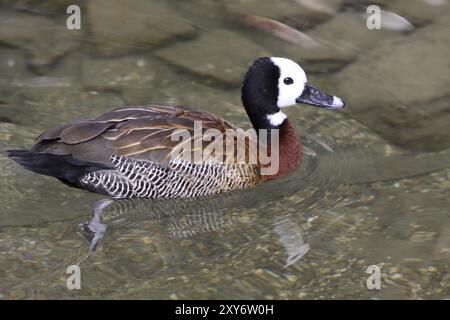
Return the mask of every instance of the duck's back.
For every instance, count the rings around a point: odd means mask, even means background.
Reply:
[[[98,117],[69,123],[47,130],[37,138],[38,142],[33,147],[31,151],[61,155],[69,154],[78,159],[100,163],[109,164],[111,155],[117,155],[158,162],[166,162],[179,142],[176,138],[177,132],[194,137],[195,122],[201,124],[202,130],[215,129],[224,132],[228,129],[236,129],[233,125],[221,118],[211,113],[192,110],[188,107],[178,106],[169,106],[151,105],[149,106],[125,106],[100,115]]]

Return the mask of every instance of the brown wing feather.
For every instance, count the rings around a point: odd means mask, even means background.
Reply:
[[[152,106],[126,106],[103,114],[95,118],[62,125],[48,130],[38,137],[38,143],[33,147],[33,151],[60,154],[71,154],[77,158],[96,162],[109,163],[111,154],[123,155],[160,162],[168,160],[171,152],[180,142],[172,139],[172,134],[177,130],[186,129],[193,137],[194,121],[200,121],[204,130],[214,128],[225,134],[226,129],[237,129],[233,125],[221,118],[211,113],[192,110],[186,107],[150,105]],[[205,147],[209,142],[203,141],[200,146]],[[248,145],[244,146],[248,153]]]
[[[72,125],[67,127],[61,131],[59,135],[59,139],[63,142],[67,144],[75,144],[84,142],[94,138],[105,131],[113,125],[112,123],[108,123],[96,122],[90,121],[92,122],[86,122]]]
[[[112,147],[119,149],[128,147],[140,144],[144,139],[159,137],[163,135],[168,131],[173,131],[169,128],[150,128],[146,129],[142,129],[123,132],[112,141]],[[106,132],[103,136],[107,134]]]

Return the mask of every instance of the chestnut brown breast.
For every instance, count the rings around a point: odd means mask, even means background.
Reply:
[[[280,176],[285,174],[298,168],[301,162],[301,143],[294,126],[288,119],[281,125],[279,136],[280,136],[279,145],[279,168],[278,173],[274,177]]]

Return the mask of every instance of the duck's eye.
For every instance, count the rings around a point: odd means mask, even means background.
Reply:
[[[284,78],[283,82],[285,83],[283,84],[290,85],[294,83],[294,82],[292,78],[288,77],[287,77],[285,78]]]

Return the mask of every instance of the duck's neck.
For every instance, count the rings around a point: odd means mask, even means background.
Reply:
[[[285,174],[298,168],[301,162],[301,144],[300,139],[293,124],[287,119],[286,119],[280,127],[279,136],[279,168],[278,172],[275,176],[280,176]]]
[[[278,170],[273,174],[267,177],[269,179],[284,175],[298,168],[301,162],[301,143],[294,126],[287,118],[277,129],[279,130],[278,135],[278,151],[274,146],[270,146],[272,138],[271,139],[270,128],[267,132],[267,143],[263,144],[267,146],[266,153],[271,157],[271,164],[273,164],[273,158],[278,157],[277,161],[278,163]]]
[[[277,107],[272,104],[262,102],[257,104],[254,103],[258,98],[251,95],[255,92],[246,89],[249,87],[244,84],[242,98],[243,104],[255,130],[260,136],[260,130],[266,130],[267,133],[266,138],[267,143],[263,143],[266,145],[270,144],[271,138],[270,130],[275,129],[279,130],[278,170],[276,174],[269,176],[269,178],[281,176],[299,167],[301,160],[301,147],[300,140],[297,134],[294,126],[287,118],[281,119],[280,124],[274,119],[267,116],[282,115],[286,116]],[[272,157],[269,146],[268,154]]]

